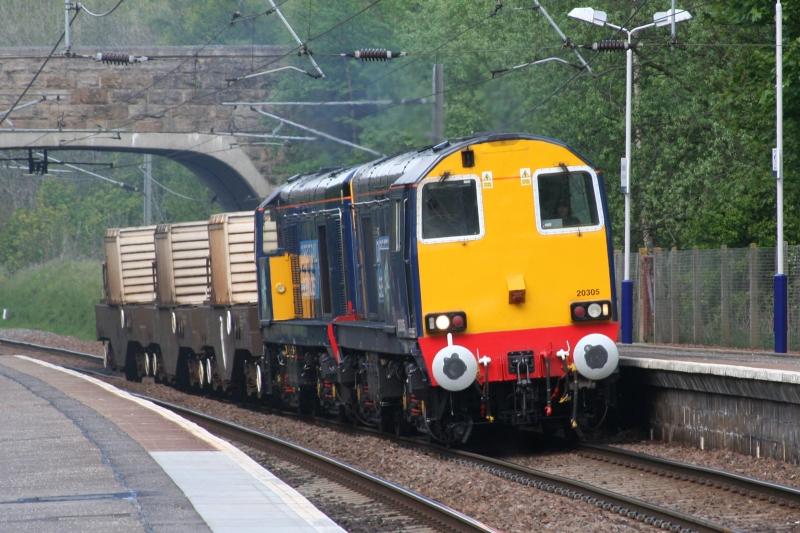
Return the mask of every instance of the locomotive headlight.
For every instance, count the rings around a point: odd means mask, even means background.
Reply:
[[[575,302],[570,305],[570,313],[572,320],[578,322],[600,320],[607,320],[611,318],[611,301],[589,301],[587,302]]]
[[[466,330],[467,324],[467,319],[466,314],[462,311],[456,311],[454,312],[432,313],[425,316],[425,323],[428,333],[434,333],[460,332]]]

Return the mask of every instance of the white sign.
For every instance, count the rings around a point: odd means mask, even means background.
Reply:
[[[484,171],[482,174],[482,187],[485,189],[493,189],[493,176],[491,171]]]
[[[629,180],[628,167],[628,163],[627,159],[623,157],[620,161],[620,169],[621,185],[621,189],[624,194],[628,193]]]
[[[530,168],[520,168],[520,184],[523,186],[531,186],[531,172]]]
[[[779,162],[779,152],[777,148],[772,148],[772,172],[774,177],[778,178]]]

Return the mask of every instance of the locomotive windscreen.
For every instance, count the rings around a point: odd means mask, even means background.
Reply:
[[[421,200],[422,205],[421,210],[422,234],[423,239],[432,239],[473,236],[480,234],[480,223],[476,181],[471,179],[463,180],[452,179],[447,181],[425,183],[423,186]]]
[[[594,226],[598,224],[598,209],[592,176],[585,172],[561,172],[563,173],[541,174],[537,178],[538,200],[538,208],[541,215],[542,227],[546,229],[565,227]]]

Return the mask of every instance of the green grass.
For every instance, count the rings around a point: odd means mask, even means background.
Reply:
[[[55,260],[39,266],[30,267],[12,274],[8,274],[0,271],[0,328],[22,328],[42,330],[76,337],[86,340],[93,340],[95,336],[95,325],[94,306],[102,297],[101,263],[95,260]],[[2,321],[2,308],[7,309],[7,320]]]

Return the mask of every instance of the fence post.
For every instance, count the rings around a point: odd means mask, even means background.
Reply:
[[[720,322],[721,344],[724,346],[730,346],[730,312],[729,281],[728,249],[726,245],[722,245],[720,249]]]
[[[678,296],[679,292],[677,286],[678,279],[677,262],[677,248],[673,246],[669,255],[669,280],[670,302],[670,342],[674,344],[678,343],[679,334],[678,313]]]
[[[692,283],[693,299],[692,306],[693,328],[693,343],[698,344],[702,335],[701,307],[700,294],[699,267],[699,251],[696,247],[692,249]]]
[[[791,352],[792,332],[791,321],[792,315],[789,297],[791,293],[791,279],[789,269],[790,264],[789,259],[789,247],[788,242],[784,242],[784,271],[787,275],[787,340],[786,338],[787,346],[787,350]]]
[[[753,349],[759,346],[759,331],[760,319],[759,304],[758,253],[757,244],[751,243],[748,255],[749,273],[749,292],[750,336],[750,345]]]
[[[652,324],[652,307],[653,283],[652,272],[653,256],[648,254],[648,248],[640,248],[639,253],[638,285],[639,293],[638,326],[637,330],[639,342],[653,342],[649,334],[653,331]]]
[[[662,249],[658,247],[653,248],[651,263],[652,274],[651,311],[651,330],[652,340],[655,344],[663,340],[659,338],[658,329],[658,323],[661,318],[659,312],[659,286],[662,282],[659,275],[659,265],[663,263]]]

